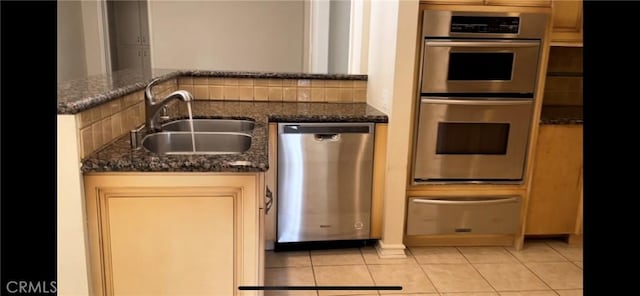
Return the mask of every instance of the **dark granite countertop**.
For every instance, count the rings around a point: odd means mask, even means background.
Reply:
[[[83,161],[81,169],[83,173],[117,171],[126,172],[259,172],[268,170],[267,126],[269,122],[388,122],[388,117],[381,112],[365,103],[306,103],[215,101],[195,101],[192,106],[194,118],[222,118],[251,119],[256,121],[256,127],[253,132],[252,144],[247,152],[239,154],[215,155],[160,155],[146,151],[142,148],[137,150],[131,150],[129,135],[124,135],[111,144],[87,156]],[[178,101],[178,106],[170,111],[171,120],[183,118],[187,118],[184,103]]]
[[[166,80],[182,76],[232,77],[237,78],[272,78],[295,79],[356,80],[367,80],[367,75],[321,74],[297,73],[243,72],[221,71],[191,70],[163,69],[154,68],[149,71],[135,70],[128,70],[118,71],[108,74],[89,76],[84,78],[58,83],[57,94],[57,114],[74,114],[109,101],[115,98],[143,89],[153,79],[158,78]]]
[[[583,124],[583,106],[575,106],[543,105],[542,108],[541,113],[540,124]]]

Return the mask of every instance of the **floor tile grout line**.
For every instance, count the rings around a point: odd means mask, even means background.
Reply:
[[[510,252],[505,248],[507,247],[499,246],[495,246],[496,248],[500,248],[504,251],[505,251],[508,256],[513,259],[517,262],[519,262],[519,260]],[[459,251],[465,258],[470,264],[479,263],[495,263],[493,262],[471,262],[471,260],[466,256],[462,250],[460,250],[460,247],[456,247]],[[511,263],[509,262],[494,262],[497,263]],[[494,248],[491,246],[486,246],[489,248]],[[483,246],[478,246],[481,247],[485,247]]]
[[[546,286],[550,289],[556,291],[552,287],[533,270],[528,266],[524,263],[521,264],[528,270],[537,278]],[[544,262],[542,263],[547,263],[545,262]],[[557,292],[556,294],[558,294]]]
[[[445,292],[440,292],[440,291],[437,286],[436,286],[434,282],[429,276],[427,272],[423,267],[423,264],[419,264],[418,262],[418,265],[422,271],[424,275],[425,275],[432,285],[436,291],[437,294],[439,295]]]
[[[361,258],[363,262],[368,273],[372,283],[373,283],[373,286],[377,286],[377,284],[374,277],[369,268],[369,266],[366,261],[364,257],[364,255],[362,251],[362,248],[358,248],[360,255]],[[376,295],[381,295],[380,291],[377,290],[375,291]]]
[[[365,267],[368,273],[370,278],[373,283],[373,286],[377,286],[378,285],[370,269],[368,263],[367,265],[365,260]],[[376,295],[381,295],[380,291],[377,290],[375,291]],[[364,257],[363,255],[363,259],[364,261]],[[362,256],[362,253],[361,254]]]
[[[529,262],[566,262],[564,261],[524,261],[520,259],[516,256],[514,254],[511,250],[507,249],[507,250],[512,256],[516,258],[516,260],[523,264]],[[564,259],[568,259],[559,252],[550,246],[545,244],[551,251],[552,251],[556,254],[563,258]],[[526,242],[525,243],[526,245]],[[523,248],[524,250],[524,247]]]
[[[551,248],[558,253],[568,261],[574,261],[572,260],[561,252],[560,250],[556,248],[552,245],[545,241],[545,245],[546,244]],[[563,247],[566,248],[583,248],[580,246],[573,247],[569,246],[568,242],[564,242],[567,246]],[[559,241],[555,241],[553,242],[558,242],[559,244]]]
[[[307,256],[309,256],[309,261],[311,265],[312,272],[314,280],[314,286],[318,287],[318,283],[316,274],[315,267],[313,263],[313,258],[312,260],[311,252],[306,250]],[[319,291],[316,290],[315,292],[316,296],[318,296],[320,295]]]
[[[481,277],[493,290],[495,293],[499,294],[499,293],[496,287],[494,287],[488,279],[477,269],[473,263],[469,263],[469,264]],[[480,262],[479,264],[481,264]]]

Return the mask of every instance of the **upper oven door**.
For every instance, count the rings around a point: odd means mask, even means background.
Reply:
[[[534,92],[537,73],[540,47],[539,40],[462,39],[461,39],[425,39],[423,54],[423,68],[421,93],[426,94],[454,94],[477,93],[531,94]]]

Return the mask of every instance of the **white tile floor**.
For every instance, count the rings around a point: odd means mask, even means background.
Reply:
[[[335,295],[403,295],[424,296],[429,295],[492,296],[569,296],[582,295],[582,247],[570,245],[560,240],[527,240],[522,250],[518,251],[509,247],[413,247],[407,248],[407,259],[379,259],[373,247],[347,249],[282,252],[267,251],[266,257],[265,286],[403,286],[402,291],[368,291],[364,290],[344,291],[331,290],[313,291],[290,291],[276,290],[266,291],[264,295],[307,295],[312,296]]]

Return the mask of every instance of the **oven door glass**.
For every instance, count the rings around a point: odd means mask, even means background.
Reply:
[[[461,122],[439,122],[437,131],[436,154],[441,155],[451,154],[470,155],[506,155],[507,151],[509,135],[510,123]]]
[[[423,55],[422,93],[427,94],[454,93],[499,93],[532,94],[534,90],[538,65],[540,42],[535,40],[518,41],[508,40],[464,39],[460,40],[434,39],[425,39]]]
[[[514,58],[515,54],[512,52],[482,52],[478,53],[462,52],[450,52],[449,57],[448,74],[447,81],[491,81],[495,80],[502,81],[508,81],[512,80]]]
[[[452,98],[423,97],[421,101],[418,127],[416,134],[416,147],[414,156],[414,180],[418,182],[439,181],[476,181],[491,180],[518,181],[522,179],[529,135],[531,116],[533,106],[531,100],[507,100],[503,99],[471,100]]]

